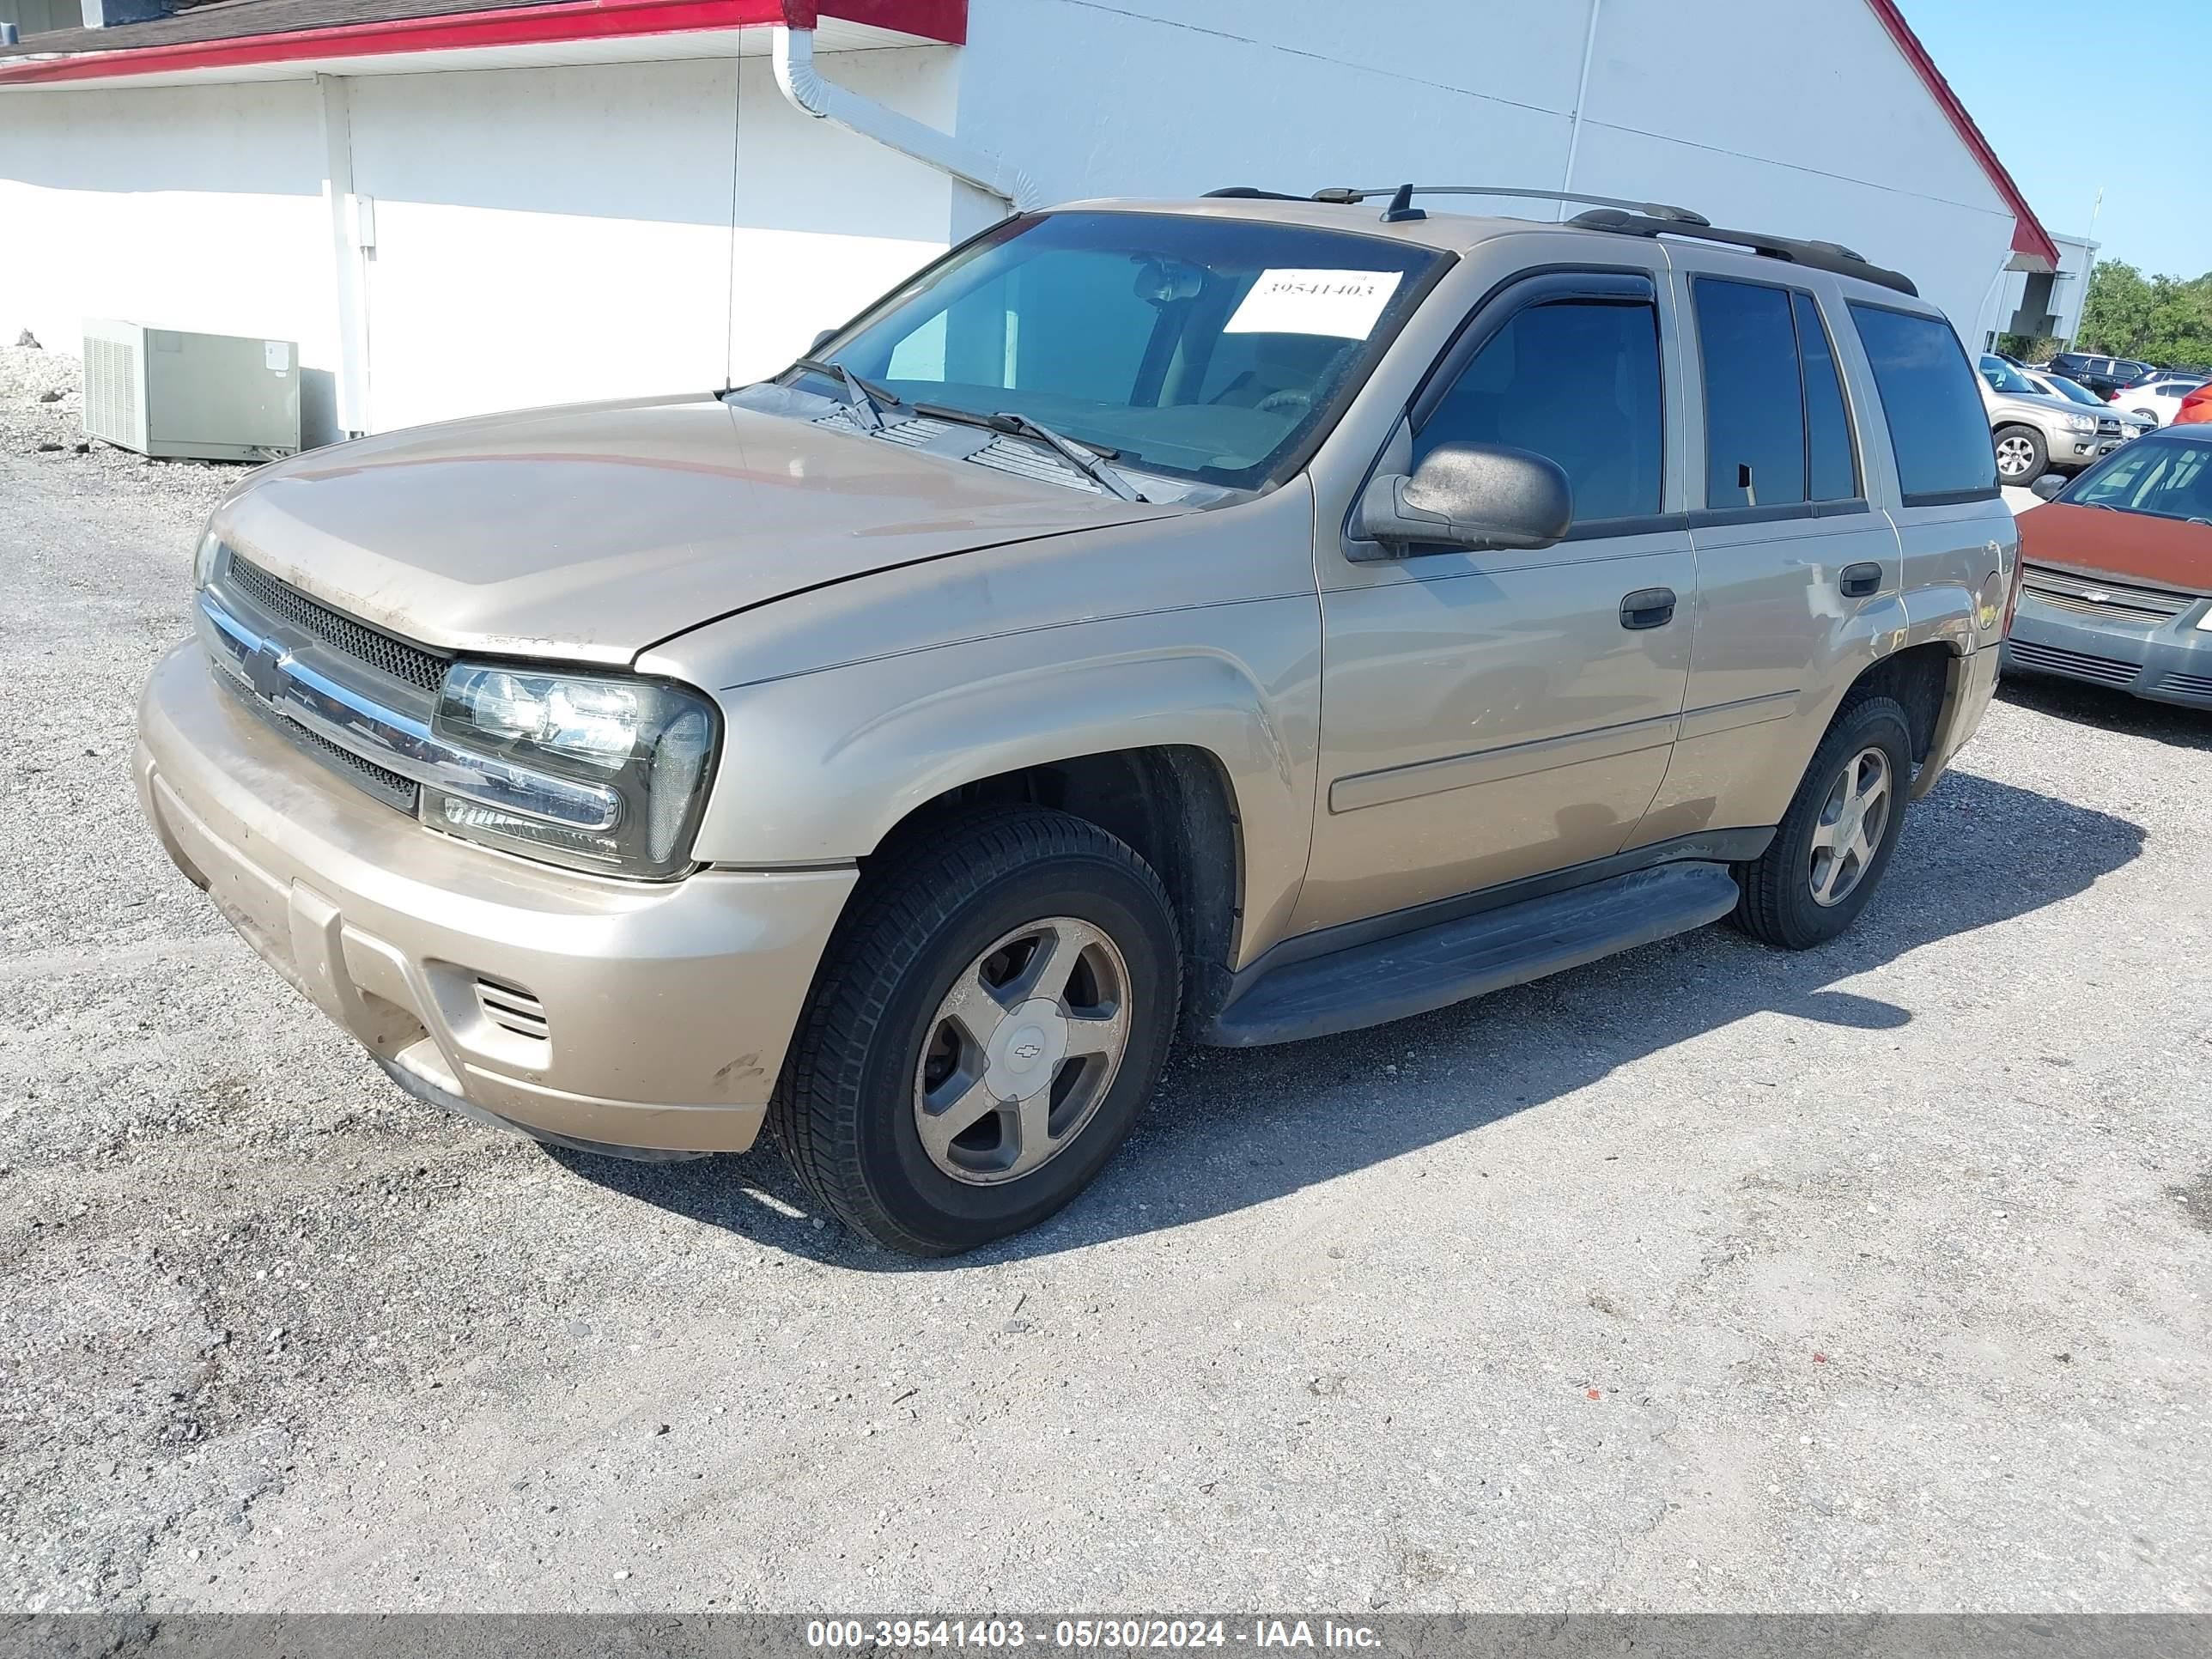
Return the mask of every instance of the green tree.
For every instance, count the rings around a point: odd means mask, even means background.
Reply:
[[[2093,268],[2076,335],[2076,347],[2117,356],[2135,356],[2139,342],[2148,334],[2152,287],[2135,266],[2121,261],[2101,261]]]
[[[2076,340],[2076,347],[2164,364],[2177,363],[2212,366],[2212,273],[2188,281],[2168,276],[2146,277],[2135,267],[2119,260],[2098,264],[2092,273]]]

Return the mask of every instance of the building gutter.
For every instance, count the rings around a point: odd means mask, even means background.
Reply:
[[[816,66],[812,9],[809,4],[787,3],[786,22],[773,32],[773,58],[777,83],[787,102],[809,117],[828,120],[993,196],[1018,212],[1043,205],[1042,193],[1027,173],[999,157],[825,78]]]
[[[474,11],[465,9],[149,46],[129,46],[130,29],[117,27],[118,45],[64,53],[11,53],[0,57],[0,92],[13,87],[127,83],[137,77],[191,75],[216,80],[262,73],[279,64],[302,76],[318,71],[358,74],[360,60],[434,52],[444,53],[786,25],[801,8],[802,0],[535,0],[531,3]],[[838,20],[912,34],[918,43],[958,44],[965,39],[965,0],[806,0],[803,17],[811,30],[817,10],[826,6]]]

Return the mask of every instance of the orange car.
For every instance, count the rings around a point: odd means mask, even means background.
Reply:
[[[2212,397],[2199,392],[2198,414],[2128,444],[2068,483],[2046,474],[2033,488],[2049,504],[2021,514],[2022,586],[2002,660],[2007,669],[2038,672],[2117,687],[2144,698],[2212,708]]]
[[[2209,382],[2184,398],[2172,424],[2212,423],[2212,382]]]

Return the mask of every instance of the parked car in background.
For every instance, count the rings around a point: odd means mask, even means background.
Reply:
[[[2100,415],[2055,394],[2039,390],[2023,372],[1990,353],[1979,357],[1979,379],[2002,483],[2026,487],[2049,470],[2075,471],[2094,461],[2103,447],[2115,447],[2122,441],[2118,419],[2110,410]]]
[[[1020,214],[956,248],[765,382],[732,389],[483,416],[322,448],[247,475],[212,512],[193,568],[194,637],[154,670],[139,714],[140,799],[173,859],[268,961],[421,1100],[602,1152],[740,1152],[769,1129],[821,1211],[893,1249],[943,1255],[1035,1225],[1085,1188],[1133,1127],[1177,1034],[1235,1047],[1316,1037],[1427,1011],[1729,916],[1759,941],[1798,950],[1838,937],[1873,897],[1909,817],[1985,713],[2018,561],[1970,362],[1945,316],[1905,278],[1838,249],[1616,209],[1575,227],[1385,208],[1356,191],[1333,202],[1230,197]]]
[[[2055,354],[2048,368],[2080,383],[2102,396],[2107,396],[2152,370],[2153,365],[2136,360],[2069,351]]]
[[[2172,423],[2178,425],[2212,422],[2212,382],[2184,397]]]
[[[2068,377],[2041,370],[2026,369],[2021,372],[2038,389],[2099,413],[2100,436],[2105,436],[2104,423],[2108,419],[2118,428],[2116,442],[2124,442],[2157,428],[2158,421],[2120,410]],[[2108,449],[2112,445],[2103,445],[2101,449]]]
[[[2022,574],[2020,599],[2003,657],[2008,669],[2041,672],[2125,690],[2140,697],[2212,708],[2212,425],[2171,426],[2129,445],[2068,483],[2047,477],[2034,488],[2050,504],[2021,516]]]
[[[2112,405],[2129,414],[2162,424],[2171,422],[2178,412],[2183,398],[2206,383],[2202,377],[2162,378],[2124,389]]]

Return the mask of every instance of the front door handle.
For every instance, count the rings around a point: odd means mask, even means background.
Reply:
[[[1844,597],[1852,599],[1869,597],[1877,592],[1881,580],[1881,567],[1875,562],[1861,562],[1847,566],[1839,573],[1839,589]]]
[[[1658,628],[1672,621],[1678,598],[1671,588],[1654,587],[1633,592],[1624,597],[1620,605],[1620,622],[1624,628],[1634,630]]]

